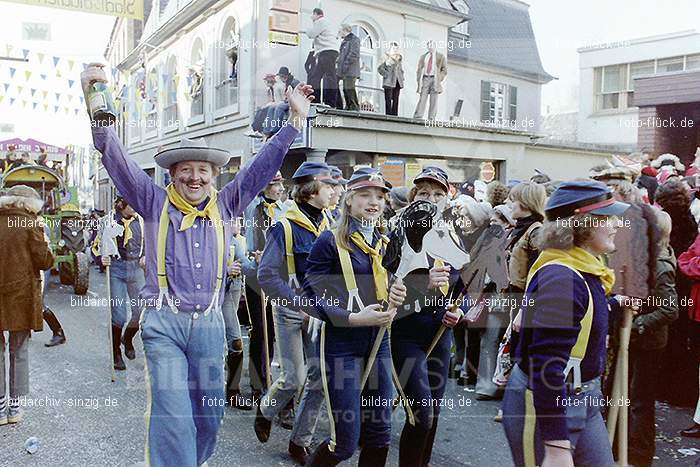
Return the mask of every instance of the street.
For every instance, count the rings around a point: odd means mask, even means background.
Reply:
[[[117,373],[117,381],[111,384],[109,365],[108,316],[106,307],[70,306],[77,301],[69,287],[60,285],[54,275],[47,302],[60,319],[67,336],[67,344],[52,348],[43,347],[50,337],[48,328],[34,335],[30,344],[30,394],[26,400],[25,419],[21,424],[0,427],[0,466],[73,466],[132,465],[143,462],[145,391],[142,348],[137,338],[137,360],[127,362],[128,371]],[[501,425],[492,421],[500,402],[477,402],[470,393],[450,380],[442,413],[431,466],[511,466],[510,455]],[[253,432],[253,412],[244,412],[227,408],[215,455],[209,461],[209,466],[294,465],[287,456],[288,432],[275,424],[269,443],[259,444]],[[680,438],[677,433],[691,424],[692,409],[681,409],[658,403],[657,408],[657,465],[695,465],[700,455],[700,442]],[[392,445],[388,465],[398,465],[398,443],[404,416],[399,409],[395,412]],[[105,275],[92,268],[89,298],[106,297]],[[37,437],[41,446],[34,455],[24,449],[25,439]],[[319,422],[315,443],[328,432],[327,421]],[[248,377],[244,373],[241,385],[246,392]],[[350,464],[356,464],[357,455]]]

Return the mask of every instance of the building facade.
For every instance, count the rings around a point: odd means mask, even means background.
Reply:
[[[618,145],[631,150],[635,149],[658,153],[649,138],[651,134],[656,132],[654,121],[647,118],[651,115],[650,110],[642,110],[643,106],[648,108],[650,100],[640,101],[637,86],[651,78],[669,77],[681,74],[693,74],[700,71],[700,33],[693,30],[593,46],[579,49],[580,87],[580,103],[578,117],[577,139],[581,142]],[[673,89],[667,89],[673,94]],[[674,103],[672,98],[668,103]]]
[[[209,145],[227,150],[234,156],[221,181],[225,182],[261,145],[260,141],[244,136],[257,106],[266,103],[263,76],[286,66],[300,81],[307,81],[304,66],[312,44],[304,32],[312,26],[311,11],[320,5],[336,31],[345,22],[361,40],[361,76],[357,86],[362,112],[350,112],[319,107],[319,117],[294,144],[282,170],[286,177],[305,159],[325,160],[341,167],[348,174],[356,164],[372,164],[392,170],[396,181],[409,179],[420,166],[435,163],[446,166],[455,183],[479,177],[484,163],[492,163],[498,178],[529,178],[533,169],[529,159],[557,170],[546,158],[570,161],[565,167],[594,165],[610,155],[604,151],[566,148],[552,149],[537,144],[541,86],[553,79],[542,68],[526,4],[515,0],[390,0],[379,2],[368,0],[289,0],[272,2],[296,13],[282,15],[299,34],[297,46],[270,42],[270,26],[280,18],[262,0],[194,1],[154,0],[140,37],[119,19],[109,47],[110,61],[120,75],[121,134],[131,156],[161,185],[167,179],[152,160],[158,149],[178,144],[182,138],[205,137]],[[417,65],[429,39],[435,42],[439,52],[446,56],[448,71],[435,122],[412,119],[417,100]],[[383,90],[377,68],[392,41],[400,44],[406,81],[401,93],[398,116],[385,116]],[[564,178],[564,169],[553,177]]]

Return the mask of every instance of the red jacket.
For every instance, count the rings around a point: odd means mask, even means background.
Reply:
[[[689,298],[693,301],[688,303],[688,313],[691,320],[700,322],[700,235],[698,235],[693,243],[686,252],[683,252],[678,258],[678,268],[688,277],[694,281]]]

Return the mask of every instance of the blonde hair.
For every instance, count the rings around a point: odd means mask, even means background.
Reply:
[[[544,218],[545,205],[547,193],[546,192],[546,188],[541,184],[530,182],[523,182],[514,186],[510,191],[508,196],[512,201],[516,201],[520,203],[522,207],[528,210],[533,214],[538,214]]]
[[[340,216],[334,228],[336,235],[336,244],[338,248],[343,248],[347,250],[351,250],[350,232],[351,214],[351,209],[350,205],[355,194],[363,188],[358,189],[360,190],[348,190],[344,195],[340,211]],[[377,227],[382,234],[386,232],[386,224],[382,216]],[[388,197],[385,193],[385,199],[388,204]]]

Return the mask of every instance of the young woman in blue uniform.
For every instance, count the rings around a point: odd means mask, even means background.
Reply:
[[[381,220],[389,187],[377,169],[361,168],[356,171],[349,180],[337,228],[323,233],[314,244],[308,257],[304,288],[310,304],[309,312],[322,320],[320,349],[322,377],[332,436],[319,445],[306,465],[313,466],[333,466],[352,457],[358,445],[362,445],[358,466],[364,467],[385,465],[390,442],[392,393],[391,360],[388,333],[384,333],[373,363],[367,361],[381,327],[389,326],[396,311],[383,311],[386,299],[393,307],[401,306],[405,297],[405,287],[394,283],[389,291],[387,273],[381,264],[386,242],[381,230]],[[366,385],[361,385],[366,367],[370,368]]]
[[[461,313],[448,311],[446,307],[446,297],[451,275],[451,267],[429,257],[432,267],[429,272],[424,270],[409,274],[404,280],[408,296],[406,302],[399,310],[391,330],[391,346],[393,362],[398,380],[400,395],[404,401],[407,416],[401,436],[399,451],[399,466],[404,467],[429,465],[440,411],[440,402],[444,395],[450,360],[451,332],[444,332],[431,353],[427,354],[433,339],[441,325],[452,328],[458,321]],[[448,176],[441,168],[427,166],[414,180],[414,185],[409,193],[409,201],[422,200],[436,204],[446,197],[449,189]]]
[[[515,358],[519,363],[513,368],[503,402],[503,424],[516,466],[566,467],[575,465],[614,466],[612,451],[601,413],[601,398],[600,377],[604,369],[609,310],[618,310],[619,301],[607,298],[614,283],[614,272],[602,263],[601,256],[614,250],[617,217],[629,206],[615,201],[610,191],[603,183],[591,181],[572,181],[561,184],[549,199],[545,211],[547,220],[540,231],[541,253],[529,271],[522,311],[522,324]]]

